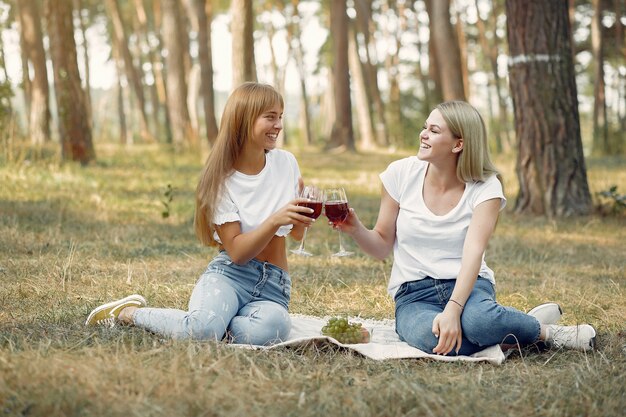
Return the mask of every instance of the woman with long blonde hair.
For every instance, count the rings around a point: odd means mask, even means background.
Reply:
[[[393,252],[393,264],[387,290],[395,300],[396,330],[401,340],[428,353],[444,355],[471,355],[489,346],[499,344],[506,347],[544,342],[558,347],[589,350],[594,346],[596,331],[591,325],[561,326],[556,324],[561,316],[561,307],[555,303],[545,303],[525,313],[510,307],[504,307],[496,302],[494,271],[485,264],[484,254],[498,218],[506,202],[499,176],[489,157],[485,125],[478,111],[466,102],[453,101],[440,104],[430,113],[419,136],[419,149],[417,155],[392,162],[380,176],[382,183],[382,195],[377,222],[371,231],[362,224],[352,208],[347,220],[338,228],[351,236],[365,252],[381,260]]]
[[[289,234],[299,241],[312,219],[303,214],[313,212],[309,208],[298,206],[298,192],[303,186],[296,158],[289,152],[276,148],[276,141],[281,130],[284,105],[281,95],[271,86],[248,82],[233,91],[224,108],[217,139],[203,169],[196,191],[195,231],[202,244],[218,246],[220,252],[210,263],[193,290],[187,311],[146,307],[145,299],[137,294],[99,306],[88,317],[86,325],[119,322],[144,328],[155,333],[179,339],[220,340],[224,338],[233,343],[264,345],[286,340],[291,324],[288,312],[291,288],[291,280],[288,270],[285,238]]]

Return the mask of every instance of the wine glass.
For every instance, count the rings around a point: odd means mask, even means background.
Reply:
[[[336,226],[344,222],[348,216],[349,210],[348,202],[344,188],[331,188],[324,191],[324,208],[325,214],[329,221],[331,222]],[[340,230],[338,230],[339,236],[339,251],[333,254],[332,256],[337,257],[349,256],[354,253],[345,250],[342,243],[342,234]]]
[[[313,209],[313,213],[301,213],[304,215],[313,219],[317,219],[321,215],[323,203],[321,190],[314,186],[304,186],[298,197],[308,199],[306,201],[298,203],[297,205],[307,207]],[[291,250],[292,253],[303,256],[312,256],[312,253],[305,250],[305,241],[308,227],[305,227],[304,234],[298,249]]]

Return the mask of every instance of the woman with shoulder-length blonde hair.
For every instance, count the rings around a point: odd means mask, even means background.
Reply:
[[[225,336],[229,342],[257,345],[264,345],[286,340],[291,326],[288,310],[291,290],[291,279],[288,272],[285,238],[289,233],[298,241],[313,220],[307,216],[313,210],[298,205],[297,194],[303,183],[297,161],[291,153],[275,147],[281,129],[284,104],[281,96],[272,86],[248,82],[234,90],[225,105],[217,138],[203,168],[196,191],[195,232],[204,245],[218,246],[219,252],[201,276],[193,290],[187,311],[146,307],[145,299],[137,294],[96,307],[88,317],[86,325],[119,322],[144,328],[155,333],[179,339],[222,340]]]
[[[378,219],[372,230],[365,228],[352,208],[346,221],[337,227],[352,237],[365,252],[379,259],[385,259],[393,249],[393,264],[387,291],[395,300],[396,331],[403,341],[428,353],[470,355],[492,345],[526,345],[541,341],[560,347],[589,350],[594,346],[596,331],[591,325],[561,326],[556,324],[561,316],[561,307],[555,303],[543,304],[526,313],[496,303],[494,272],[485,263],[484,256],[488,242],[495,228],[499,213],[504,208],[506,201],[499,176],[489,157],[486,129],[482,118],[475,108],[462,100],[441,103],[430,113],[419,136],[418,155],[392,162],[380,176],[382,183],[382,195]]]

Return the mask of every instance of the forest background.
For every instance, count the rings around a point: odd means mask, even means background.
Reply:
[[[287,97],[287,122],[281,141],[284,146],[311,146],[334,151],[397,150],[412,145],[427,113],[440,101],[455,99],[471,101],[487,118],[493,153],[516,153],[520,191],[515,205],[517,211],[549,215],[589,214],[593,199],[588,189],[584,161],[585,155],[624,155],[624,128],[626,124],[626,81],[623,2],[618,0],[556,1],[536,10],[519,1],[466,0],[418,1],[219,1],[215,0],[155,1],[26,0],[18,2],[0,1],[2,36],[0,46],[0,90],[3,154],[17,146],[41,153],[41,147],[56,141],[63,160],[76,160],[85,164],[97,158],[95,142],[171,144],[174,151],[208,148],[215,137],[221,108],[232,86],[247,80],[259,80],[276,86]],[[621,194],[610,186],[603,192],[617,202]]]
[[[624,241],[626,90],[625,3],[620,0],[436,0],[400,1],[36,0],[0,1],[0,393],[0,414],[11,415],[360,415],[621,415],[625,406],[626,358]],[[489,248],[489,263],[496,269],[499,301],[524,310],[546,300],[563,304],[565,324],[589,322],[598,328],[598,349],[591,353],[521,349],[500,366],[413,361],[375,362],[329,345],[261,352],[234,349],[219,343],[176,343],[132,328],[88,329],[82,323],[93,306],[133,292],[144,294],[151,305],[185,308],[193,283],[215,251],[197,244],[191,228],[195,182],[215,136],[223,102],[232,88],[246,79],[273,84],[286,95],[285,128],[280,144],[297,155],[305,179],[322,187],[342,184],[363,221],[371,227],[376,220],[380,189],[377,175],[393,160],[415,153],[418,132],[432,107],[442,100],[463,99],[478,107],[487,122],[492,153],[503,174],[508,203]],[[310,260],[290,255],[290,272],[295,279],[290,310],[295,314],[342,315],[392,320],[394,307],[385,290],[391,262],[372,261],[346,239],[355,256],[339,261],[328,256],[337,249],[337,234],[321,222],[308,232],[306,247],[317,255]]]

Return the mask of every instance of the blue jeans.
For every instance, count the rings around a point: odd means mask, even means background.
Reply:
[[[253,259],[244,265],[235,264],[223,250],[212,260],[194,288],[189,302],[188,311],[158,308],[140,308],[135,311],[133,319],[135,325],[155,333],[178,339],[213,340],[222,340],[227,334],[229,342],[254,345],[267,345],[285,340],[289,335],[291,324],[288,309],[291,291],[291,279],[288,273],[275,265]]]
[[[503,344],[514,344],[527,345],[538,341],[540,333],[540,324],[535,318],[513,308],[499,305],[495,300],[495,289],[490,281],[479,277],[466,303],[461,316],[462,342],[458,355],[470,355],[492,345]],[[395,295],[396,309],[396,330],[401,340],[427,353],[431,353],[438,342],[432,331],[432,326],[435,316],[443,311],[452,293],[456,280],[441,280],[426,278],[421,280],[413,281],[402,284]],[[449,355],[457,355],[454,349]]]

